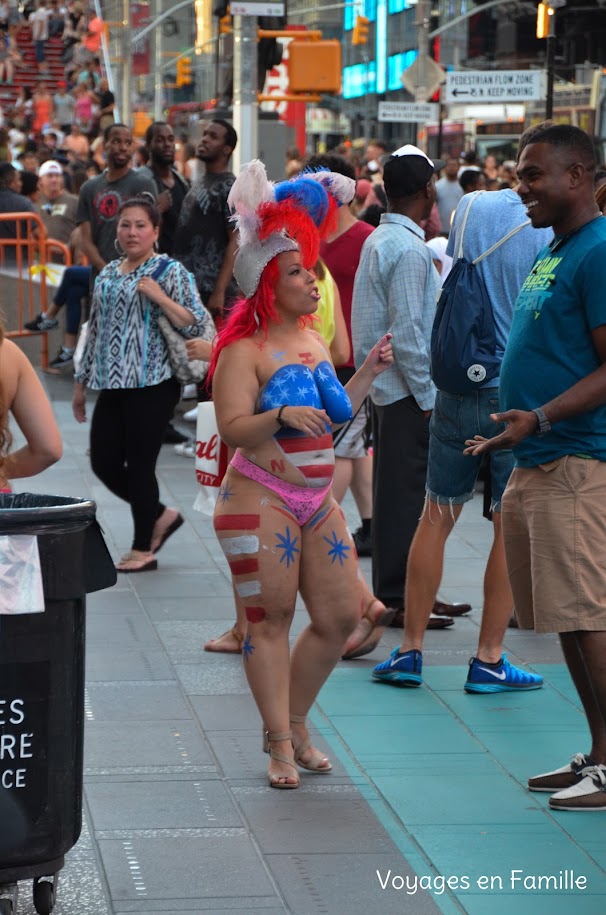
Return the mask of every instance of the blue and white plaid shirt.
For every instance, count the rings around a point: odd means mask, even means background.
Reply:
[[[424,242],[424,231],[406,216],[392,213],[382,215],[380,224],[364,243],[354,285],[351,322],[355,364],[359,367],[374,344],[388,331],[393,335],[394,365],[378,377],[371,387],[371,398],[376,405],[385,406],[412,395],[422,410],[430,410],[434,407],[435,389],[430,377],[430,339],[440,287],[440,279],[432,261],[431,254]]]

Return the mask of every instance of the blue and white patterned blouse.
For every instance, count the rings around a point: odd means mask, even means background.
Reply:
[[[142,277],[152,275],[165,255],[152,257],[133,271],[123,274],[120,269],[124,259],[112,261],[103,268],[96,280],[88,327],[88,335],[79,370],[75,376],[77,381],[93,389],[129,389],[156,385],[170,378],[173,374],[169,360],[167,345],[156,319],[163,310],[137,291],[137,284]],[[190,311],[197,318],[194,324],[176,328],[184,338],[198,337],[211,341],[216,331],[211,316],[202,303],[193,276],[177,261],[169,259],[169,265],[162,274],[159,283],[163,290],[170,298]]]

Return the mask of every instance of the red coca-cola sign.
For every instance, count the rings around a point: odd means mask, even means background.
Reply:
[[[208,442],[196,441],[196,454],[198,458],[209,461],[216,460],[218,456],[219,438],[217,434],[214,434]]]

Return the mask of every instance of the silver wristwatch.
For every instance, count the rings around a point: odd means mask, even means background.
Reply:
[[[539,436],[542,436],[551,431],[552,426],[543,409],[539,408],[535,408],[531,411],[538,417],[538,427],[535,433]]]

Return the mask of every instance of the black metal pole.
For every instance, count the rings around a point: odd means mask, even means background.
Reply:
[[[546,119],[551,119],[553,115],[554,74],[555,66],[555,22],[553,22],[554,16],[549,17],[552,21],[550,24],[550,33],[546,40],[547,44],[547,52],[546,56],[547,74],[546,106],[545,115]]]
[[[436,158],[442,158],[443,133],[443,129],[444,109],[441,100],[442,95],[442,91],[440,89],[440,100],[438,106],[439,115],[437,139]]]
[[[214,54],[214,95],[217,100],[217,105],[219,108],[220,82],[219,76],[220,58],[220,49],[221,39],[219,17],[217,17],[217,39],[215,43]]]

